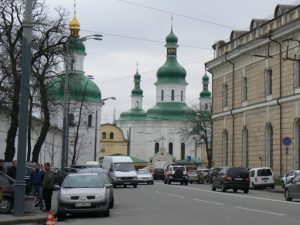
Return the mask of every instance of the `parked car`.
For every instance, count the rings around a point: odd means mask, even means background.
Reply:
[[[229,168],[224,168],[220,171],[214,176],[213,175],[211,187],[212,191],[216,191],[217,188],[219,188],[224,192],[229,189],[233,189],[234,192],[237,192],[239,190],[243,190],[245,194],[249,192],[249,186],[250,182],[248,170],[246,168],[240,167],[227,167]]]
[[[292,201],[294,198],[299,199],[300,199],[300,173],[298,173],[295,177],[291,179],[291,182],[287,184],[284,190],[284,194],[286,201]]]
[[[0,172],[0,188],[2,195],[2,201],[0,201],[0,213],[4,213],[5,214],[10,213],[11,209],[12,211],[14,200],[14,186],[15,180],[9,176],[2,172]]]
[[[106,186],[109,190],[109,204],[110,208],[113,208],[114,206],[114,195],[112,182],[108,171],[104,169],[100,168],[86,168],[79,170],[78,173],[95,173],[99,174],[101,178],[105,184]]]
[[[165,171],[164,183],[166,184],[170,184],[173,182],[180,182],[181,185],[186,184],[184,185],[188,185],[188,178],[187,174],[186,167],[182,165],[170,164],[172,165],[167,166],[166,170]]]
[[[164,180],[164,169],[162,168],[155,168],[153,172],[153,179],[156,180]]]
[[[274,176],[272,169],[269,167],[262,167],[260,168],[253,168],[249,170],[250,182],[250,187],[253,189],[270,187],[270,188],[274,189],[275,185]]]
[[[58,194],[57,207],[57,217],[64,217],[68,213],[72,214],[81,213],[102,213],[105,217],[109,217],[110,213],[109,200],[109,188],[105,184],[101,178],[98,173],[89,173],[79,174],[69,174],[65,179]]]
[[[198,175],[197,170],[189,170],[187,171],[188,179],[189,183],[197,182],[200,183]]]
[[[139,169],[137,172],[137,182],[140,183],[154,184],[153,177],[150,172],[146,169]]]
[[[197,171],[199,179],[199,183],[206,183],[204,182],[209,183],[210,181],[209,174],[210,170],[208,169],[198,169]]]
[[[284,189],[286,185],[287,184],[298,174],[300,174],[300,170],[293,170],[289,172],[288,173],[287,175],[282,177],[281,180],[281,187]]]
[[[212,183],[212,180],[215,175],[219,173],[218,172],[222,170],[224,167],[214,167],[216,168],[211,168],[209,171],[208,175],[207,175],[209,183]]]

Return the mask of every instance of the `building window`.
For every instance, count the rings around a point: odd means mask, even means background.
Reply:
[[[161,90],[161,101],[164,101],[164,90]]]
[[[208,103],[205,103],[205,110],[208,110]]]
[[[228,84],[223,84],[223,106],[226,107],[228,106]]]
[[[171,90],[171,101],[174,101],[175,95],[175,91],[173,90],[175,89]]]
[[[92,114],[88,115],[88,127],[91,127],[92,125],[92,115],[90,115]]]
[[[183,91],[181,91],[181,102],[183,102]]]
[[[266,127],[266,162],[269,167],[273,168],[273,128],[271,124],[269,122]]]
[[[102,132],[102,139],[106,139],[106,133],[104,132]]]
[[[299,59],[296,61],[294,61],[294,84],[295,88],[299,88],[300,86],[300,61]]]
[[[242,133],[243,137],[242,135],[242,143],[243,159],[243,166],[247,168],[249,167],[249,157],[248,140],[248,130],[245,126]]]
[[[172,155],[173,155],[173,143],[169,143],[169,154]]]
[[[73,113],[70,113],[68,117],[69,125],[69,126],[74,127],[75,125],[75,117]]]
[[[247,77],[244,77],[242,80],[242,101],[247,101],[248,97],[248,82]]]
[[[223,133],[223,166],[228,166],[228,134],[227,130],[224,130]]]
[[[185,159],[185,143],[181,143],[181,160]]]
[[[155,154],[159,152],[159,143],[155,143]]]
[[[272,69],[266,69],[265,71],[266,87],[266,95],[271,95],[272,93]]]
[[[114,139],[114,133],[112,131],[110,134],[110,139]]]
[[[139,108],[139,101],[136,101],[135,104],[135,108]]]

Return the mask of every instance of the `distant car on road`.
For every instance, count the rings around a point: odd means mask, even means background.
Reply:
[[[253,189],[270,187],[270,188],[274,189],[275,187],[274,175],[272,169],[269,167],[262,167],[260,168],[253,168],[249,170],[250,182],[250,187]]]
[[[146,169],[139,169],[137,172],[137,182],[140,183],[154,184],[153,177],[150,172]]]
[[[210,183],[210,182],[209,178],[210,180],[209,174],[210,170],[208,169],[202,168],[204,169],[198,169],[197,171],[199,179],[199,183],[203,183],[207,182],[205,183]]]
[[[289,184],[287,184],[284,190],[284,195],[286,200],[288,201],[292,201],[294,198],[299,199],[300,199],[300,174],[298,173],[291,181]]]
[[[164,180],[164,169],[162,168],[155,168],[153,172],[153,176],[154,180]]]
[[[291,170],[287,175],[282,177],[281,180],[281,187],[284,189],[286,185],[287,184],[298,174],[300,174],[300,170]]]
[[[189,183],[191,183],[195,182],[200,183],[200,181],[198,175],[197,170],[189,170],[187,171],[188,179]]]
[[[182,165],[170,164],[172,165],[167,166],[166,171],[165,169],[165,174],[164,183],[166,184],[170,184],[173,182],[180,182],[181,185],[186,184],[184,185],[188,185],[188,179],[186,167]]]
[[[224,192],[229,189],[233,189],[234,192],[237,192],[239,190],[243,190],[245,194],[249,192],[249,186],[250,182],[248,170],[246,168],[240,167],[227,167],[229,168],[224,168],[220,171],[213,177],[211,187],[212,191],[216,191],[217,188],[219,188]]]

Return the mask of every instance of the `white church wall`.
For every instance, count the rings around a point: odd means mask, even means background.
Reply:
[[[156,103],[165,102],[185,102],[186,98],[186,85],[180,84],[156,84]],[[174,90],[174,101],[171,101],[171,90]],[[161,96],[162,98],[162,89],[164,92],[164,96],[163,101],[162,101]],[[181,100],[181,91],[183,91],[183,97],[182,101]]]

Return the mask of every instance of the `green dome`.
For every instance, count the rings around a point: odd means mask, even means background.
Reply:
[[[100,102],[101,100],[101,94],[100,90],[96,84],[91,80],[87,77],[85,76],[81,73],[69,73],[69,81],[70,95],[69,99],[72,101],[81,101],[83,97],[84,101],[94,102]],[[64,83],[65,79],[64,75],[63,75],[53,79],[49,84],[48,87],[49,87],[48,92],[49,99],[55,101],[59,101],[64,99]]]
[[[167,45],[168,43],[171,44],[177,44],[178,40],[178,37],[173,33],[173,29],[171,29],[171,31],[167,37],[166,38]]]
[[[131,93],[132,93],[132,96],[142,96],[143,94],[143,90],[140,88],[141,76],[138,72],[138,70],[134,76],[134,81],[135,85],[134,88]]]
[[[211,92],[207,90],[205,90],[200,93],[200,97],[204,98],[207,97],[211,97]]]
[[[159,68],[156,77],[157,75],[157,83],[182,83],[187,84],[187,82],[185,80],[186,74],[186,70],[178,63],[176,58],[174,57],[168,57],[164,65]]]
[[[209,78],[206,73],[205,74],[202,79],[203,89],[201,93],[200,92],[200,97],[203,98],[207,98],[211,97],[211,92],[208,90]]]
[[[204,83],[206,80],[208,83],[209,79],[209,78],[206,73],[205,74],[202,79]]]
[[[121,113],[119,120],[144,120],[146,117],[146,112],[142,109],[130,109],[129,111]]]
[[[85,54],[85,46],[81,40],[80,40],[79,36],[70,36],[69,39],[69,44],[68,48],[70,49],[67,49],[71,52],[76,52],[80,53]]]
[[[184,103],[180,103],[170,102],[168,103],[158,103],[147,111],[147,117],[148,119],[161,120],[172,120],[185,121],[193,119],[195,115],[195,112]]]

